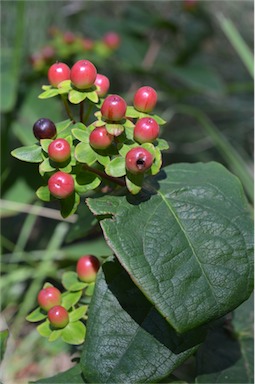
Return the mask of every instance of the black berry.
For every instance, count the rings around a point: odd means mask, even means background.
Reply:
[[[56,136],[57,132],[55,124],[50,120],[46,118],[41,118],[35,122],[33,126],[33,131],[34,135],[38,140],[43,139],[52,139]]]

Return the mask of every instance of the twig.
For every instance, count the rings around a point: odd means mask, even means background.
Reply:
[[[84,163],[83,168],[91,172],[96,174],[101,177],[107,180],[117,184],[123,187],[127,186],[126,185],[125,181],[118,178],[117,178],[110,176],[103,172],[99,170],[89,166],[86,163],[85,165]]]

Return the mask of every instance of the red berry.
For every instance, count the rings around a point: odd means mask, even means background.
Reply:
[[[52,143],[51,142],[48,148],[48,154],[50,159],[57,162],[63,162],[69,159],[71,154],[71,149],[70,145],[68,141],[62,138],[57,138],[59,139],[55,139]]]
[[[91,87],[94,83],[96,78],[97,72],[96,68],[95,67],[90,61],[86,60],[80,60],[75,63],[71,69],[71,73],[70,74],[71,81],[76,88],[81,89],[86,89]]]
[[[52,287],[47,287],[42,289],[38,294],[37,298],[39,306],[46,311],[47,311],[54,306],[62,304],[61,303],[61,293],[57,288],[50,286]]]
[[[118,121],[124,118],[126,113],[127,105],[124,99],[121,97],[117,95],[111,95],[107,96],[102,105],[101,109],[102,117],[107,120],[116,121]]]
[[[159,126],[157,122],[152,118],[150,117],[145,117],[138,120],[135,125],[134,132],[134,139],[141,144],[147,142],[152,142],[158,137],[159,133]]]
[[[55,197],[61,199],[65,198],[69,196],[73,193],[74,189],[74,181],[73,177],[69,174],[61,171],[58,171],[49,178],[48,183],[48,187],[49,189],[51,194]]]
[[[104,126],[100,127],[96,127],[91,133],[89,138],[89,142],[91,146],[95,149],[105,149],[110,146],[113,140],[114,136],[108,133],[108,132]]]
[[[95,256],[91,255],[85,255],[78,260],[76,268],[76,271],[80,280],[87,283],[90,283],[95,281],[97,273],[100,267],[100,262]]]
[[[63,39],[66,44],[70,44],[74,43],[75,39],[75,35],[72,32],[68,31],[64,33],[63,38]]]
[[[48,79],[51,85],[52,85],[55,87],[57,87],[62,81],[71,79],[70,78],[70,68],[64,63],[58,62],[60,63],[56,63],[51,66],[48,71]]]
[[[56,136],[57,132],[55,124],[50,120],[46,118],[41,118],[35,122],[33,126],[33,131],[34,135],[38,140],[43,139],[52,139]]]
[[[109,32],[105,34],[103,38],[103,42],[111,49],[115,49],[119,47],[120,43],[120,37],[117,33],[113,32]]]
[[[126,169],[130,172],[134,174],[144,173],[146,171],[150,168],[153,162],[154,158],[152,154],[144,148],[142,147],[135,147],[137,148],[132,148],[126,155],[125,161],[126,165]]]
[[[53,58],[55,54],[55,49],[49,45],[44,47],[43,47],[41,51],[42,56],[45,60],[49,60]]]
[[[51,308],[48,313],[48,318],[51,324],[54,328],[60,329],[66,327],[66,326],[69,322],[69,316],[67,310],[62,306],[58,305]]]
[[[134,97],[133,103],[136,109],[139,111],[147,113],[152,111],[156,104],[157,100],[157,94],[155,90],[152,87],[148,86],[142,86],[144,87],[139,88],[135,94]]]
[[[109,79],[105,76],[101,74],[97,74],[95,82],[95,85],[99,87],[100,88],[96,91],[99,97],[101,97],[105,96],[109,89],[110,85]]]

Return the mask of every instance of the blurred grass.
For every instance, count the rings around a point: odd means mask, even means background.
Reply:
[[[253,82],[251,78],[253,59],[250,54],[253,46],[253,3],[248,1],[201,1],[195,11],[189,12],[184,10],[182,1],[120,1],[112,1],[112,7],[105,1],[60,1],[55,2],[35,1],[1,1],[2,50],[1,55],[2,80],[1,111],[1,148],[2,195],[1,218],[2,275],[1,279],[2,309],[8,324],[15,336],[15,353],[8,357],[8,380],[19,382],[33,376],[28,368],[34,362],[41,367],[34,375],[49,376],[46,366],[54,365],[54,357],[63,348],[66,354],[72,352],[68,346],[47,345],[24,320],[25,316],[36,304],[36,294],[45,280],[49,280],[60,287],[61,272],[74,269],[75,261],[83,254],[107,255],[111,253],[87,209],[85,204],[80,208],[73,223],[59,221],[56,215],[57,205],[42,205],[36,201],[34,192],[41,182],[36,166],[24,164],[13,159],[9,154],[14,147],[33,142],[32,123],[43,115],[57,121],[65,119],[62,106],[57,100],[43,101],[37,99],[41,86],[47,79],[34,73],[29,61],[29,56],[44,46],[49,40],[48,29],[52,26],[88,37],[100,39],[106,31],[115,30],[121,35],[122,43],[118,51],[109,59],[96,62],[99,70],[111,78],[111,92],[120,93],[131,102],[135,88],[145,84],[153,86],[158,90],[159,98],[157,112],[169,121],[161,132],[170,144],[170,150],[164,154],[164,165],[175,162],[220,161],[240,178],[249,199],[253,201],[252,171],[253,167]],[[45,354],[41,365],[39,348],[43,347]]]

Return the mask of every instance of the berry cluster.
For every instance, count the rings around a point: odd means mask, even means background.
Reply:
[[[27,320],[33,322],[42,322],[37,328],[40,334],[52,341],[61,336],[63,340],[71,344],[80,344],[84,341],[85,333],[85,325],[84,323],[87,318],[87,314],[88,305],[92,295],[97,274],[100,267],[100,262],[98,258],[92,255],[84,255],[78,261],[76,267],[76,272],[69,271],[63,274],[62,283],[66,291],[61,294],[60,290],[49,283],[45,284],[38,294],[37,299],[39,307],[27,316]]]
[[[26,149],[14,150],[12,154],[22,160],[39,162],[39,173],[46,179],[46,184],[38,189],[37,196],[46,202],[54,198],[61,200],[61,215],[65,217],[75,212],[81,195],[99,187],[104,182],[112,188],[121,186],[126,187],[133,194],[137,194],[141,190],[145,174],[154,175],[160,171],[162,160],[161,151],[168,148],[167,143],[158,137],[160,132],[160,125],[165,123],[163,119],[152,113],[157,103],[157,93],[151,86],[142,86],[135,93],[133,97],[133,105],[128,105],[124,98],[116,94],[107,94],[110,86],[110,80],[104,75],[98,73],[94,64],[88,60],[79,60],[70,69],[67,64],[60,62],[51,65],[48,71],[48,78],[50,85],[44,85],[39,98],[43,99],[60,95],[66,109],[69,119],[57,124],[47,118],[41,118],[34,123],[33,129],[34,135],[39,142],[34,148],[29,147],[30,155],[25,157]],[[69,106],[70,103],[79,106],[79,115],[78,119],[73,115]],[[34,159],[31,153],[34,149]]]
[[[110,31],[104,34],[101,39],[96,40],[89,37],[84,37],[84,36],[75,34],[69,31],[63,32],[55,27],[51,27],[49,31],[51,38],[48,43],[37,52],[36,52],[30,56],[30,61],[35,71],[47,71],[47,67],[55,62],[58,58],[63,58],[66,60],[74,61],[75,57],[82,55],[86,52],[86,56],[91,55],[95,57],[99,57],[101,60],[109,56],[120,46],[121,40],[119,34],[113,31]]]

